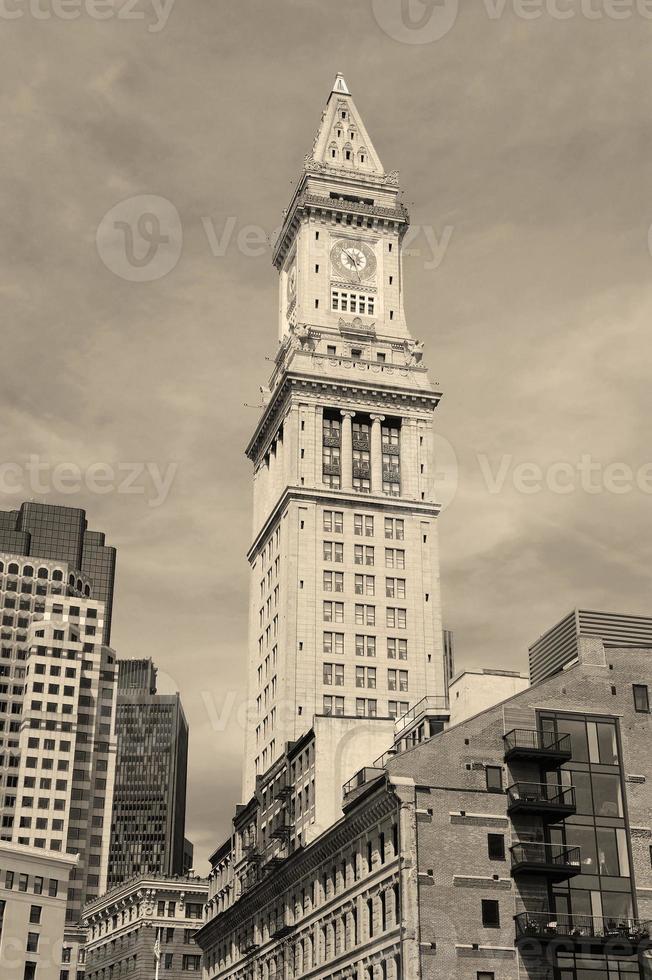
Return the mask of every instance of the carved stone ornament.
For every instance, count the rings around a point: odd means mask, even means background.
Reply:
[[[312,344],[312,332],[310,327],[305,324],[291,324],[289,328],[291,334],[298,340],[301,347],[303,349]]]
[[[406,355],[408,358],[408,363],[415,365],[420,364],[423,358],[424,350],[424,343],[418,340],[406,342]]]
[[[340,317],[338,326],[341,334],[351,333],[358,335],[375,335],[375,322],[366,325],[359,316],[350,321],[346,321],[344,318]]]

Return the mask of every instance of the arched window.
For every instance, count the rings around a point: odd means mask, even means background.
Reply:
[[[18,574],[19,570],[18,564],[14,563],[10,563],[7,570],[9,574]]]
[[[349,162],[353,160],[353,149],[350,143],[346,143],[344,149],[344,160]]]
[[[52,580],[55,581],[62,582],[63,580],[63,574],[62,570],[58,569],[55,569],[52,574]]]
[[[364,164],[366,161],[367,152],[365,148],[361,148],[359,152],[358,153],[358,160],[360,164]]]
[[[48,569],[44,567],[40,567],[37,573],[37,577],[40,579],[48,579],[49,575],[49,573]]]
[[[329,157],[334,160],[338,158],[338,151],[337,146],[333,143],[332,142],[329,148]]]
[[[74,588],[75,582],[75,578],[73,574],[70,574],[69,577],[69,585]]]
[[[33,567],[30,565],[26,565],[23,569],[23,573],[22,573],[24,577],[33,577],[34,571]]]
[[[90,597],[91,593],[90,587],[87,583],[84,588],[84,594],[86,597]]]
[[[0,562],[0,572],[3,572],[4,570],[4,564],[1,560]]]
[[[77,590],[81,593],[83,590],[83,583],[81,579],[77,579]]]

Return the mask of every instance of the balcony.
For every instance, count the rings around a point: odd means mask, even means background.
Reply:
[[[571,737],[567,734],[557,734],[553,732],[545,732],[534,730],[514,729],[503,736],[505,752],[504,757],[506,762],[519,761],[538,762],[544,769],[555,769],[572,758]]]
[[[281,824],[271,830],[270,839],[285,841],[288,841],[292,831],[292,826],[288,824]]]
[[[340,463],[323,463],[323,475],[335,475],[339,476],[341,471]]]
[[[352,446],[353,450],[364,451],[366,452],[370,451],[370,441],[368,435],[356,435],[355,432],[352,436]]]
[[[395,733],[397,737],[406,731],[428,715],[432,715],[438,717],[448,717],[450,713],[448,697],[443,696],[428,695],[423,698],[405,714],[397,719],[395,723]]]
[[[384,482],[395,483],[400,483],[400,469],[397,467],[391,467],[383,466],[382,471],[382,477]]]
[[[540,874],[544,875],[551,881],[562,881],[581,873],[580,847],[568,847],[536,842],[515,844],[510,850],[511,856],[511,872],[513,877],[521,877],[525,875]]]
[[[638,950],[648,949],[651,945],[651,921],[628,918],[609,918],[567,914],[558,914],[548,911],[542,912],[524,912],[515,916],[516,938],[516,946],[523,947],[533,940],[539,943],[548,943],[560,940],[567,944],[569,940],[580,946],[603,947],[609,944],[618,944],[619,952],[625,955],[632,955]]]
[[[386,777],[386,770],[375,767],[366,767],[358,771],[344,786],[342,790],[344,803],[349,803],[363,790],[369,785],[382,777]]]
[[[555,822],[571,816],[576,812],[575,793],[574,787],[562,787],[536,783],[525,782],[515,784],[508,788],[508,812],[510,816],[529,815],[541,816],[545,822]]]
[[[371,467],[369,462],[363,462],[353,461],[353,477],[361,479],[370,479],[371,475]]]

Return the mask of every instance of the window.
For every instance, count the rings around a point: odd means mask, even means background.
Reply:
[[[344,698],[339,696],[335,697],[330,695],[325,695],[323,698],[323,714],[327,715],[344,716]]]
[[[356,634],[355,641],[355,650],[356,656],[376,657],[376,637]]]
[[[41,924],[41,919],[42,907],[37,905],[32,905],[30,908],[30,915],[29,920],[30,924]]]
[[[344,559],[343,554],[343,542],[337,542],[323,541],[323,557],[325,561],[332,561],[338,563],[342,563]]]
[[[477,973],[477,980],[495,980],[495,975],[493,972],[479,971]]]
[[[26,951],[29,952],[38,952],[39,937],[39,933],[33,932],[28,932],[27,936]]]
[[[325,510],[323,513],[323,531],[330,533],[343,533],[343,512],[336,512]]]
[[[486,928],[500,928],[499,902],[495,900],[482,900],[482,925]]]
[[[494,834],[490,833],[487,838],[488,844],[488,854],[489,860],[496,861],[505,861],[505,842],[503,834]]]
[[[342,572],[323,571],[323,587],[324,591],[333,592],[344,592],[344,577]]]
[[[323,663],[323,683],[327,686],[344,686],[344,664]]]
[[[362,595],[375,596],[375,577],[371,575],[355,575],[355,594]]]
[[[375,297],[372,295],[363,294],[333,289],[331,292],[331,309],[335,311],[356,313],[369,316],[374,315],[375,307]]]
[[[649,693],[647,685],[635,684],[633,687],[634,704],[636,712],[645,713],[649,713]]]
[[[501,793],[503,791],[502,776],[502,767],[496,766],[486,766],[485,770],[486,774],[486,787],[489,792]]]
[[[197,972],[201,971],[201,956],[199,955],[184,954],[182,961],[182,970],[190,972]]]
[[[374,520],[373,516],[368,515],[354,514],[354,533],[358,536],[365,536],[369,537],[374,535]]]

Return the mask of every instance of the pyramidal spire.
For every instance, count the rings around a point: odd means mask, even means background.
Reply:
[[[344,170],[362,174],[384,175],[384,169],[355,103],[342,73],[337,73],[314,143],[312,154],[308,155],[306,163],[309,168],[311,163],[327,167],[340,171]]]

